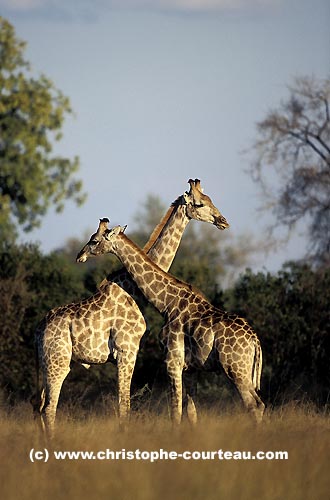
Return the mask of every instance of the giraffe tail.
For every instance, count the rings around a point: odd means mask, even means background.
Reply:
[[[35,355],[36,377],[36,393],[31,397],[30,401],[32,405],[33,409],[34,418],[41,414],[45,401],[45,392],[43,387],[40,391],[39,374],[40,368],[39,363],[39,359],[38,344],[37,339],[36,337],[35,346]]]
[[[258,391],[260,390],[260,386],[262,367],[262,350],[260,344],[260,343],[257,339],[254,343],[255,352],[254,357],[254,362],[252,376],[252,382],[255,390]]]

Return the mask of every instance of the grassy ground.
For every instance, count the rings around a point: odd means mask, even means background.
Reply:
[[[215,499],[320,500],[329,499],[330,483],[330,416],[310,408],[289,406],[266,413],[263,424],[256,428],[237,408],[220,415],[209,412],[201,412],[198,426],[194,429],[185,420],[179,429],[173,429],[167,416],[144,414],[133,416],[128,428],[124,433],[119,430],[117,418],[91,415],[71,415],[64,412],[59,413],[56,438],[52,444],[45,444],[36,424],[31,418],[30,406],[21,405],[9,414],[4,412],[1,416],[0,433],[1,444],[0,497],[6,500],[77,498],[102,498],[144,500],[159,499]],[[161,448],[180,453],[186,450],[231,451],[288,451],[289,460],[185,460],[181,459],[155,462],[144,460],[56,460],[52,451],[104,451],[108,448],[112,450],[136,450],[157,451]],[[40,461],[30,462],[29,455],[32,448],[39,450],[47,449],[50,455],[48,463]]]

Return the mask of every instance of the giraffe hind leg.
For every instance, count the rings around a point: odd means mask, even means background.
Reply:
[[[183,372],[183,378],[184,386],[186,394],[183,402],[184,404],[184,408],[187,414],[187,418],[191,425],[196,425],[198,420],[196,407],[194,401],[196,399],[197,391],[197,372]]]
[[[252,415],[256,423],[261,423],[262,419],[265,407],[265,406],[261,399],[256,392],[255,389],[248,384],[239,383],[235,383],[237,389],[243,401],[243,403],[248,412]]]
[[[46,373],[44,386],[45,388],[45,401],[41,413],[42,425],[48,438],[52,438],[54,434],[56,413],[59,398],[62,385],[64,381],[70,370],[69,365],[57,371],[55,376],[49,373]]]
[[[260,397],[257,393],[255,389],[251,389],[250,392],[253,397],[255,400],[257,405],[257,409],[255,415],[255,416],[257,423],[260,423],[262,420],[265,409],[265,405]]]

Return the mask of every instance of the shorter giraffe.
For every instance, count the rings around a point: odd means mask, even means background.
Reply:
[[[265,407],[257,392],[259,390],[262,365],[262,352],[258,338],[246,320],[234,314],[230,314],[212,306],[199,291],[190,285],[164,272],[136,245],[124,233],[125,228],[117,226],[110,230],[106,230],[88,243],[88,251],[81,250],[76,258],[80,262],[85,262],[90,255],[100,255],[106,253],[113,253],[119,258],[145,296],[166,318],[161,335],[161,340],[166,350],[166,364],[171,386],[171,410],[172,418],[175,423],[180,423],[182,414],[182,381],[183,371],[192,374],[198,370],[216,371],[222,367],[226,374],[236,387],[248,411],[252,413],[257,422],[261,421]],[[189,399],[194,396],[194,384],[186,384]]]
[[[130,380],[133,372],[141,335],[146,329],[145,321],[137,305],[131,296],[115,283],[109,282],[103,286],[101,290],[90,297],[79,302],[61,306],[51,310],[39,324],[36,331],[37,363],[37,379],[40,364],[43,372],[43,383],[41,393],[38,387],[37,396],[31,400],[35,412],[41,414],[42,427],[51,438],[53,434],[58,400],[63,382],[70,370],[70,360],[76,361],[88,368],[90,364],[102,364],[112,359],[117,361],[119,395],[128,401],[119,401],[119,408],[129,406],[129,390],[123,392],[122,388],[126,383],[126,379]],[[126,349],[121,349],[120,345],[125,345]]]

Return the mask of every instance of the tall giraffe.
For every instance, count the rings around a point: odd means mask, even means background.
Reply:
[[[99,291],[83,301],[56,308],[50,311],[37,327],[36,335],[38,356],[36,361],[41,365],[43,376],[43,385],[33,403],[36,411],[41,413],[43,424],[49,434],[53,435],[58,400],[63,382],[70,370],[70,361],[74,360],[86,366],[113,361],[117,361],[118,379],[119,415],[121,423],[126,419],[130,408],[130,385],[140,341],[146,329],[144,318],[132,297],[141,300],[143,296],[126,270],[126,268],[114,273],[101,283]],[[209,197],[202,192],[200,180],[190,180],[190,191],[179,197],[171,206],[152,234],[144,249],[164,270],[168,270],[172,262],[180,242],[184,230],[190,219],[194,219],[211,223],[221,230],[229,226],[225,219],[214,205]],[[96,232],[90,240],[99,239],[107,228],[107,219],[102,219]]]
[[[248,411],[252,413],[257,422],[261,421],[265,406],[257,393],[259,389],[262,365],[262,352],[257,335],[243,318],[223,311],[211,305],[197,289],[163,271],[134,243],[123,234],[125,228],[117,226],[110,230],[106,230],[90,243],[86,253],[82,250],[77,257],[77,261],[84,262],[91,255],[100,255],[106,253],[113,253],[119,258],[146,297],[165,317],[165,323],[160,336],[166,350],[166,364],[171,386],[171,410],[172,418],[175,423],[180,423],[182,414],[182,381],[183,369],[191,373],[200,369],[211,371],[217,370],[222,366],[226,374],[234,383]]]

